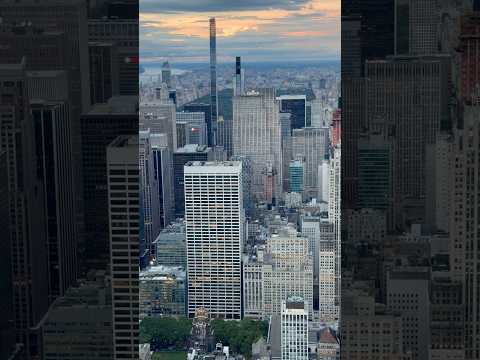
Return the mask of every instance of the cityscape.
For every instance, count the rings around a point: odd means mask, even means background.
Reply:
[[[203,52],[209,52],[209,63],[176,63],[167,59],[140,60],[140,175],[143,201],[144,231],[141,236],[141,265],[139,288],[141,350],[155,358],[187,358],[191,360],[213,357],[230,358],[335,359],[339,356],[340,252],[340,158],[341,151],[340,59],[281,62],[271,60],[255,61],[255,51],[242,51],[253,56],[233,56],[230,61],[217,62],[231,38],[216,36],[229,31],[219,28],[215,17],[206,17],[201,23],[209,29]]]
[[[480,360],[480,1],[476,0],[140,0],[0,0],[0,360]]]

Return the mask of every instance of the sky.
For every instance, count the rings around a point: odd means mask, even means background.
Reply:
[[[241,56],[243,62],[261,62],[274,61],[278,62],[340,60],[340,0],[140,0],[140,50],[141,62],[145,64],[167,60],[173,63],[201,63],[209,61],[209,17],[215,17],[217,24],[217,63],[234,61],[235,56]]]

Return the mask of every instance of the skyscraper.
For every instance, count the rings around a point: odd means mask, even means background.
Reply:
[[[235,70],[235,74],[233,78],[233,95],[236,96],[243,95],[245,90],[244,70],[241,66],[241,59],[238,55],[236,58]]]
[[[281,360],[308,360],[309,356],[308,337],[308,303],[303,298],[296,296],[292,296],[282,302],[281,321]]]
[[[213,317],[228,319],[240,319],[242,315],[242,277],[241,256],[242,252],[244,215],[243,211],[242,166],[240,162],[190,162],[185,165],[184,175],[185,187],[185,210],[187,253],[188,301],[188,314],[191,318],[199,308],[205,308]]]
[[[139,227],[139,191],[128,191],[133,187],[139,187],[140,183],[139,174],[139,155],[138,150],[139,146],[138,135],[133,136],[118,136],[106,149],[106,166],[108,197],[109,203],[108,210],[111,265],[114,359],[133,359],[138,358],[139,344],[139,332],[138,328],[139,310]]]
[[[171,72],[170,65],[168,61],[167,61],[163,63],[161,73],[162,83],[164,83],[169,87],[167,88],[171,88],[172,84],[171,83]]]
[[[252,195],[258,200],[265,200],[265,191],[268,166],[270,165],[274,173],[274,196],[278,197],[281,193],[282,185],[282,164],[281,137],[281,126],[279,114],[279,105],[275,98],[275,90],[270,88],[248,92],[244,95],[234,97],[233,104],[233,152],[235,156],[245,156],[251,158],[252,172]]]
[[[214,17],[209,20],[210,28],[210,112],[211,114],[210,119],[210,123],[211,124],[207,123],[208,143],[209,146],[214,146],[216,143],[216,137],[215,137],[217,117],[218,117],[217,88],[216,57],[216,22]]]

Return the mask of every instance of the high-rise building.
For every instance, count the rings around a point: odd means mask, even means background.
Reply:
[[[281,321],[281,360],[306,360],[309,358],[308,335],[308,303],[303,298],[296,296],[292,296],[282,302]]]
[[[202,112],[176,112],[177,136],[177,147],[179,148],[184,146],[188,144],[207,145],[207,134],[206,129],[205,114]],[[179,131],[180,127],[183,131]],[[182,126],[178,126],[181,124]],[[183,141],[179,140],[183,139]]]
[[[224,152],[218,148],[213,149],[204,145],[200,146],[195,144],[190,144],[178,149],[173,155],[173,176],[175,212],[176,216],[179,217],[183,216],[185,207],[184,198],[184,165],[191,161],[203,161],[224,160]]]
[[[10,254],[11,274],[14,316],[13,320],[16,339],[16,343],[23,344],[27,357],[34,358],[41,355],[39,351],[40,341],[39,334],[34,329],[48,309],[48,265],[45,205],[41,183],[41,164],[35,153],[35,133],[28,98],[25,58],[19,63],[0,65],[0,76],[3,80],[0,84],[0,150],[5,154],[6,176],[8,187],[8,201],[2,204],[8,207],[1,212],[8,213],[9,222],[8,227],[11,247]]]
[[[289,167],[289,191],[292,192],[303,193],[304,187],[304,165],[302,161],[298,160],[292,160]]]
[[[431,55],[439,52],[439,28],[441,16],[436,0],[395,0],[395,54],[400,55]]]
[[[241,66],[241,57],[237,56],[236,58],[235,69],[235,74],[233,78],[233,95],[235,96],[239,96],[244,94],[245,90],[245,85],[244,70]]]
[[[218,115],[217,90],[217,84],[216,61],[217,63],[216,54],[216,22],[215,18],[211,18],[209,22],[210,26],[210,115],[210,123],[207,123],[208,143],[209,146],[213,146],[216,145],[216,138],[215,134],[216,130],[216,124]]]
[[[108,205],[106,148],[117,136],[138,134],[138,117],[137,113],[138,103],[137,97],[129,97],[122,96],[113,98],[106,104],[98,104],[89,112],[81,116],[82,165],[84,210],[85,234],[84,244],[80,244],[80,252],[79,257],[83,260],[82,269],[105,269],[109,262],[109,248]]]
[[[187,285],[185,269],[181,267],[157,266],[152,266],[140,272],[139,279],[139,295],[140,319],[147,317],[174,316],[185,316],[186,312],[186,291]]]
[[[374,131],[375,127],[382,126],[389,132],[394,131],[393,152],[394,177],[393,181],[396,207],[395,212],[403,216],[396,219],[396,226],[403,229],[406,223],[413,221],[420,223],[425,220],[426,150],[428,145],[434,143],[441,129],[448,129],[450,125],[450,116],[448,94],[450,75],[450,56],[437,55],[428,57],[393,57],[386,60],[372,61],[366,61],[366,74],[369,78],[367,96],[366,122],[363,126],[370,131]]]
[[[81,281],[80,286],[70,287],[64,295],[56,299],[52,304],[42,323],[43,345],[43,359],[48,360],[72,359],[85,357],[90,359],[113,358],[112,312],[110,286],[109,280],[105,275],[105,271],[91,272],[86,279]]]
[[[129,191],[129,189],[138,189],[140,184],[139,171],[139,142],[138,135],[133,136],[119,136],[109,144],[106,150],[106,166],[108,198],[109,202],[108,210],[109,226],[112,299],[113,331],[114,359],[131,359],[138,358],[139,344],[139,282],[139,238],[140,220],[139,191]]]
[[[293,160],[292,153],[291,123],[291,113],[280,113],[281,133],[282,162],[283,184],[283,190],[287,191],[289,187],[289,174],[288,170],[291,160]]]
[[[89,50],[90,87],[90,92],[91,104],[100,103],[105,103],[113,96],[119,96],[119,89],[118,78],[119,74],[117,69],[116,48],[112,43],[98,42],[89,42],[88,46]]]
[[[187,255],[186,250],[185,225],[181,222],[175,222],[162,230],[155,241],[156,251],[156,264],[162,266],[167,266],[182,267],[186,270],[186,259]]]
[[[124,16],[90,18],[88,21],[88,41],[93,42],[110,43],[114,45],[115,51],[115,65],[114,69],[119,73],[114,76],[118,77],[118,95],[125,95],[138,96],[139,90],[138,73],[139,75],[139,61],[138,57],[139,41],[139,31],[138,16],[131,16],[138,12],[138,7],[134,12]]]
[[[321,322],[330,323],[338,321],[340,309],[338,305],[336,288],[338,284],[337,278],[335,272],[338,259],[337,254],[337,246],[333,224],[327,221],[320,221],[319,231],[318,252],[318,299],[319,303],[318,308],[318,317]]]
[[[145,131],[139,131],[139,162],[141,189],[141,202],[143,218],[143,231],[140,241],[144,244],[145,253],[139,255],[149,257],[153,256],[155,249],[153,243],[157,236],[160,230],[160,203],[157,189],[159,189],[158,179],[155,175],[155,164],[154,155],[151,143],[151,135],[149,130]]]
[[[185,210],[187,254],[188,300],[188,315],[192,317],[198,309],[203,308],[207,310],[212,317],[227,319],[240,319],[242,315],[242,275],[241,258],[243,242],[243,227],[244,220],[242,182],[242,166],[240,162],[190,162],[185,165],[184,175],[185,189]]]
[[[335,253],[336,257],[335,266],[335,282],[336,304],[340,305],[341,289],[341,246],[342,242],[341,231],[341,196],[340,192],[341,184],[341,149],[338,147],[333,150],[333,156],[330,162],[329,192],[328,211],[328,219],[333,225],[333,231],[335,238]]]
[[[329,128],[318,128],[306,127],[308,128],[294,129],[292,135],[292,155],[294,159],[298,158],[302,159],[305,165],[304,168],[304,183],[305,193],[308,197],[317,198],[318,196],[318,168],[325,158],[329,144],[328,140],[329,132]]]
[[[307,126],[306,112],[307,104],[306,95],[280,95],[277,99],[280,103],[280,111],[286,113],[291,113],[291,130],[296,129],[301,129]]]
[[[280,197],[282,186],[282,167],[281,134],[281,127],[279,115],[279,104],[275,100],[275,93],[274,89],[260,89],[262,90],[248,92],[244,95],[234,97],[233,104],[233,152],[235,156],[245,156],[250,158],[252,167],[252,183],[251,190],[254,197],[259,200],[265,200],[265,192],[267,172],[267,166],[271,166],[274,178],[274,197]]]
[[[480,52],[479,48],[480,40],[480,13],[477,11],[467,15],[463,16],[461,20],[460,39],[459,47],[461,52],[460,59],[460,96],[464,101],[478,104],[480,100],[480,70],[477,65],[480,58]]]
[[[309,239],[298,234],[295,228],[288,226],[280,226],[275,233],[268,238],[266,247],[258,249],[256,254],[245,258],[243,269],[243,287],[245,303],[245,316],[260,318],[267,318],[272,315],[280,315],[282,301],[293,295],[306,299],[308,303],[308,313],[313,316],[313,263]]]
[[[175,105],[167,96],[168,93],[162,92],[161,98],[157,101],[148,103],[142,102],[139,109],[139,128],[142,130],[149,130],[153,133],[163,133],[167,134],[170,149],[173,153],[177,148],[176,119],[176,109]],[[162,84],[162,88],[166,88],[166,84]]]
[[[161,77],[162,83],[164,83],[168,86],[169,90],[172,86],[171,79],[171,70],[170,65],[168,61],[167,61],[162,64]]]
[[[153,155],[153,167],[154,179],[157,185],[157,189],[153,190],[158,198],[159,208],[159,214],[160,228],[164,228],[169,225],[174,218],[174,212],[175,208],[174,199],[173,168],[173,156],[168,145],[167,134],[154,134],[150,133],[150,139]]]
[[[37,175],[42,181],[42,190],[45,203],[45,214],[48,219],[47,236],[48,251],[49,295],[51,301],[60,296],[76,281],[78,269],[77,258],[77,232],[75,214],[75,196],[72,142],[72,122],[70,109],[68,103],[63,101],[53,102],[42,100],[35,100],[30,102],[32,120],[35,125],[35,140],[39,165],[37,169]]]

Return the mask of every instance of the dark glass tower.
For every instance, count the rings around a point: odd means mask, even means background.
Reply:
[[[210,98],[210,111],[211,115],[210,120],[207,124],[207,128],[208,146],[215,146],[215,134],[218,111],[217,96],[217,87],[216,64],[216,23],[215,18],[211,18],[210,21]]]

